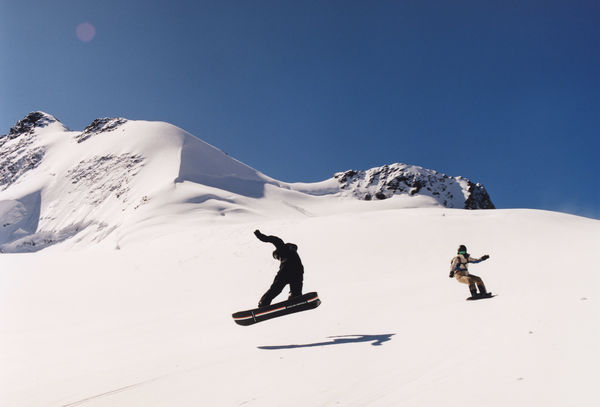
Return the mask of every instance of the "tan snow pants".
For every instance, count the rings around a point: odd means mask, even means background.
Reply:
[[[455,277],[458,282],[469,285],[470,292],[476,291],[476,286],[480,293],[485,293],[486,289],[484,284],[481,278],[475,275],[469,274],[464,274],[460,272],[456,272]]]

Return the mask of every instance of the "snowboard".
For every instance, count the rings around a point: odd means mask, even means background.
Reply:
[[[493,293],[489,292],[485,295],[480,295],[472,296],[465,299],[468,301],[472,301],[484,299],[491,298],[496,296],[496,294],[491,294]]]
[[[231,315],[235,322],[240,325],[247,326],[266,320],[285,315],[308,310],[313,309],[319,306],[321,302],[318,296],[317,292],[311,292],[301,296],[295,297],[282,302],[277,303],[267,306],[244,311],[237,312]]]

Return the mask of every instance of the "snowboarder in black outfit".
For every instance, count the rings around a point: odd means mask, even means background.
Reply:
[[[262,234],[258,229],[253,233],[260,241],[271,243],[277,248],[273,253],[273,257],[280,261],[280,265],[279,270],[271,286],[259,301],[258,307],[268,306],[275,297],[280,294],[286,285],[290,284],[290,293],[289,298],[302,295],[303,277],[304,268],[297,252],[297,245],[290,243],[286,243],[277,236],[269,236]]]

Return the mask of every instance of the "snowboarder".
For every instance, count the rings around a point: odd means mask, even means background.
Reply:
[[[254,233],[257,238],[264,242],[272,243],[277,248],[273,253],[273,257],[280,262],[279,270],[271,286],[261,298],[257,307],[264,307],[270,305],[272,300],[279,295],[288,283],[290,286],[290,298],[302,295],[303,277],[304,269],[297,251],[297,245],[290,243],[286,243],[277,236],[269,236],[262,234],[258,229]]]
[[[449,277],[454,278],[459,282],[468,285],[472,296],[472,298],[489,296],[491,293],[487,293],[484,283],[480,277],[473,275],[468,272],[468,263],[478,263],[486,260],[491,256],[485,255],[478,259],[471,257],[465,245],[460,245],[458,249],[458,255],[452,259]],[[477,290],[477,289],[479,289],[479,294]]]

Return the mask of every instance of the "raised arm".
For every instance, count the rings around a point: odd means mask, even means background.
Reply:
[[[285,246],[285,244],[283,240],[276,236],[272,236],[272,235],[268,236],[263,234],[258,230],[257,229],[254,233],[256,237],[260,240],[264,242],[272,243],[278,249]]]

